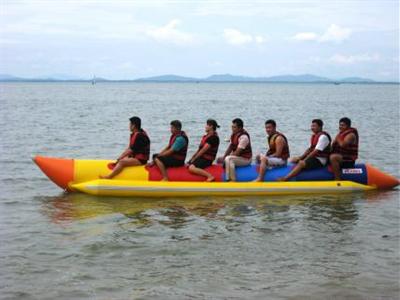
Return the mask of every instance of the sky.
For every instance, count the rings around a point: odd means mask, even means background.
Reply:
[[[385,81],[399,81],[399,2],[395,0],[374,0],[278,1],[206,1],[152,1],[104,0],[92,1],[0,0],[0,73],[24,77],[43,77],[61,74],[66,74],[82,78],[101,77],[112,79],[131,79],[168,74],[197,77],[206,77],[213,74],[229,74],[251,76],[268,76],[290,74],[314,74],[335,79],[356,76]]]

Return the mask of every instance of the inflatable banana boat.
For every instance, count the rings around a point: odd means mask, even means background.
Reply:
[[[99,175],[108,175],[114,167],[114,162],[109,160],[93,160],[67,159],[37,156],[32,159],[39,167],[53,182],[66,191],[78,191],[93,195],[108,196],[174,197],[211,196],[270,195],[304,194],[323,193],[337,193],[372,190],[377,189],[390,189],[396,187],[400,183],[398,179],[367,164],[357,164],[354,168],[342,169],[342,181],[333,181],[333,174],[329,167],[302,172],[287,182],[276,182],[277,178],[284,176],[289,173],[293,165],[268,170],[263,182],[251,182],[257,177],[258,165],[253,165],[242,167],[237,167],[236,172],[237,182],[226,182],[224,171],[222,165],[213,165],[206,169],[216,178],[215,182],[205,182],[203,177],[195,175],[189,173],[186,167],[170,168],[168,172],[169,182],[161,181],[161,174],[156,166],[139,166],[126,168],[118,175],[111,180],[99,179]]]

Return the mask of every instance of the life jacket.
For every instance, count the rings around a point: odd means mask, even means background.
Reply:
[[[177,137],[181,136],[185,139],[186,143],[186,144],[183,148],[178,151],[174,151],[172,155],[170,156],[173,158],[180,161],[185,161],[187,153],[188,148],[189,140],[185,132],[183,131],[181,131],[176,134],[172,134],[169,141],[168,149],[170,149],[174,143]]]
[[[247,159],[251,159],[252,155],[252,149],[250,139],[250,137],[246,130],[243,129],[238,132],[239,133],[233,134],[232,134],[230,139],[231,145],[231,149],[233,153],[237,148],[239,144],[239,139],[242,135],[246,135],[248,137],[249,141],[249,142],[245,149],[243,149],[240,155],[240,156],[245,158]]]
[[[311,136],[310,145],[309,149],[308,150],[308,154],[312,152],[314,150],[318,143],[319,138],[321,135],[325,135],[328,137],[329,141],[329,143],[322,151],[318,150],[317,154],[314,156],[317,157],[328,158],[330,154],[331,150],[330,143],[331,145],[331,139],[330,135],[326,132],[325,131],[321,131],[317,133],[316,133]]]
[[[145,160],[146,162],[149,158],[150,152],[150,140],[146,132],[142,129],[139,131],[131,134],[129,146],[133,153],[132,153],[131,157],[133,157],[140,160]],[[136,146],[135,147],[135,142],[140,139],[143,141],[140,143]]]
[[[218,139],[218,144],[213,146],[210,145],[209,149],[201,156],[201,158],[212,162],[213,161],[214,161],[218,151],[219,145],[219,138],[217,133],[215,131],[213,134],[209,135],[207,134],[202,137],[199,147],[199,150],[204,147],[204,146],[211,137],[216,136]]]
[[[358,157],[358,153],[359,137],[357,129],[351,127],[341,132],[340,131],[336,137],[336,138],[342,142],[348,134],[352,133],[355,134],[356,138],[356,142],[353,144],[345,146],[347,147],[342,147],[337,143],[333,143],[332,146],[332,152],[335,153],[341,154],[343,158],[343,161],[355,161]]]
[[[266,155],[269,156],[276,152],[276,138],[279,136],[283,137],[283,138],[285,141],[286,142],[282,150],[280,158],[284,160],[286,160],[288,159],[290,155],[288,143],[287,139],[283,134],[279,132],[275,132],[274,134],[268,137],[269,150],[267,151]]]

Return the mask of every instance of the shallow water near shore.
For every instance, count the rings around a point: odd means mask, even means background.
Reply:
[[[116,158],[126,145],[129,137],[128,118],[138,114],[151,138],[153,153],[165,146],[169,137],[169,122],[173,119],[180,119],[191,140],[189,154],[193,153],[198,145],[207,117],[216,118],[221,125],[219,132],[222,139],[229,136],[230,120],[240,116],[251,135],[255,152],[265,151],[264,121],[268,118],[276,119],[280,130],[288,137],[292,154],[301,154],[309,142],[311,118],[322,118],[326,124],[325,129],[333,135],[337,132],[337,122],[340,117],[349,116],[361,134],[360,161],[370,163],[399,178],[399,85],[266,84],[210,83],[205,84],[99,83],[93,86],[85,83],[0,83],[0,90],[0,182],[0,299],[285,299],[397,299],[400,295],[400,273],[399,190],[338,195],[263,197],[212,197],[183,199],[103,198],[80,194],[65,194],[44,176],[31,160],[32,154],[76,158]],[[222,143],[219,153],[223,153],[227,145]]]

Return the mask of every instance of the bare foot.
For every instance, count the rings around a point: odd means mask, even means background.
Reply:
[[[279,182],[283,182],[288,180],[284,177],[281,177],[277,178],[278,183]]]
[[[206,182],[211,182],[215,181],[215,177],[211,176],[212,177],[208,177],[206,180]]]
[[[108,176],[99,175],[99,178],[102,179],[112,179],[107,175]]]
[[[162,178],[161,181],[168,181],[168,178]]]

